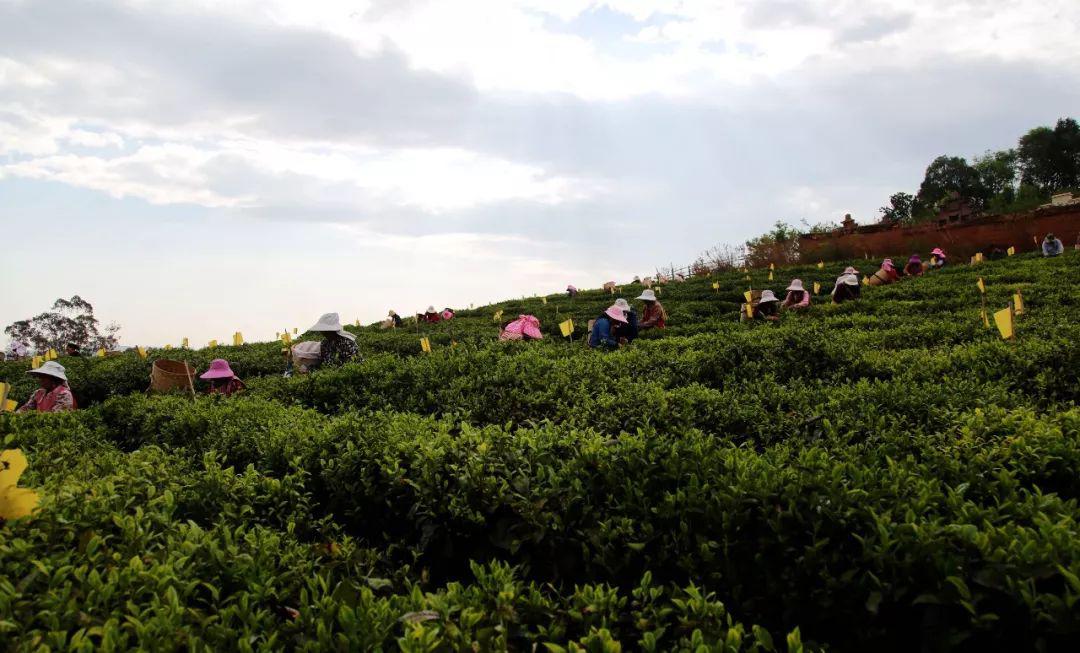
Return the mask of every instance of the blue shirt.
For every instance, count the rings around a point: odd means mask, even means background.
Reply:
[[[1056,238],[1052,240],[1044,240],[1042,244],[1042,251],[1043,255],[1048,257],[1062,254],[1064,248],[1062,242]]]
[[[602,346],[612,348],[618,348],[618,342],[611,332],[611,319],[604,315],[594,321],[593,328],[590,335],[589,344],[590,347],[598,347]]]

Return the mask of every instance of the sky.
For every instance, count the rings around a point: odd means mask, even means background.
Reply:
[[[1012,146],[1027,129],[1080,113],[1080,8],[1076,0],[834,0],[667,0],[0,0],[0,227],[5,235],[0,260],[2,325],[46,311],[56,298],[80,294],[103,322],[118,322],[125,345],[226,341],[239,329],[248,340],[266,340],[285,328],[307,328],[325,311],[370,324],[392,308],[405,315],[428,307],[459,307],[627,279],[670,263],[686,265],[710,245],[744,242],[778,221],[874,221],[891,192],[916,190],[928,162],[942,154],[969,156]]]

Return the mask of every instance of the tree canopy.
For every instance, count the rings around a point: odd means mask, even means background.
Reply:
[[[116,335],[120,328],[115,322],[101,328],[97,319],[94,315],[93,306],[76,294],[69,299],[60,298],[55,301],[50,310],[28,319],[17,321],[6,327],[4,331],[12,340],[31,345],[40,353],[51,349],[62,350],[66,344],[72,343],[81,348],[115,348],[118,341]]]

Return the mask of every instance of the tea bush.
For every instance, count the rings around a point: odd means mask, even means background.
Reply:
[[[1073,253],[1047,261],[1028,256],[953,268],[884,288],[868,288],[862,301],[835,307],[824,302],[774,323],[739,323],[736,312],[747,281],[740,272],[663,287],[672,325],[615,352],[596,352],[558,337],[557,321],[570,316],[582,326],[613,299],[597,290],[460,311],[453,322],[388,331],[357,328],[363,362],[284,379],[278,344],[169,353],[203,366],[213,357],[225,356],[250,385],[245,397],[144,396],[150,364],[132,355],[75,361],[71,379],[89,407],[74,414],[0,416],[4,448],[21,447],[32,462],[21,484],[39,488],[46,499],[38,515],[0,526],[0,639],[6,648],[401,649],[694,650],[1069,650],[1080,633],[1080,440],[1077,257]],[[979,317],[978,276],[986,280],[990,309],[1002,308],[1018,288],[1027,300],[1016,341],[1002,341]],[[535,313],[544,321],[544,342],[496,343],[494,311]],[[827,286],[832,284],[814,265],[777,272]],[[28,391],[22,363],[4,363],[0,375]],[[421,355],[417,332],[430,337],[436,351]],[[750,273],[755,287],[768,286],[761,271]]]

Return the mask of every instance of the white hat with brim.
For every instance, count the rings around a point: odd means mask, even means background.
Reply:
[[[620,308],[624,311],[628,311],[633,310],[627,301],[623,297],[616,300],[614,305]]]
[[[651,289],[646,289],[635,299],[639,300],[650,301],[656,301],[656,297],[655,292]]]
[[[789,285],[786,290],[789,291],[800,291],[805,292],[805,287],[804,289],[803,282],[799,279],[793,279]]]
[[[838,280],[838,284],[841,283],[853,286],[859,286],[860,284],[859,277],[854,274],[846,274],[841,276]]]
[[[308,329],[308,331],[321,332],[332,332],[338,335],[354,341],[356,336],[344,330],[340,322],[340,318],[338,313],[327,313],[322,316],[317,323]]]
[[[432,313],[436,312],[436,311],[433,305],[431,306],[430,306],[426,309],[426,313]]]
[[[777,298],[771,290],[763,290],[758,304],[762,303],[777,302],[778,300]]]
[[[26,374],[49,376],[67,382],[66,371],[64,367],[55,361],[47,361],[36,369],[29,370]]]

